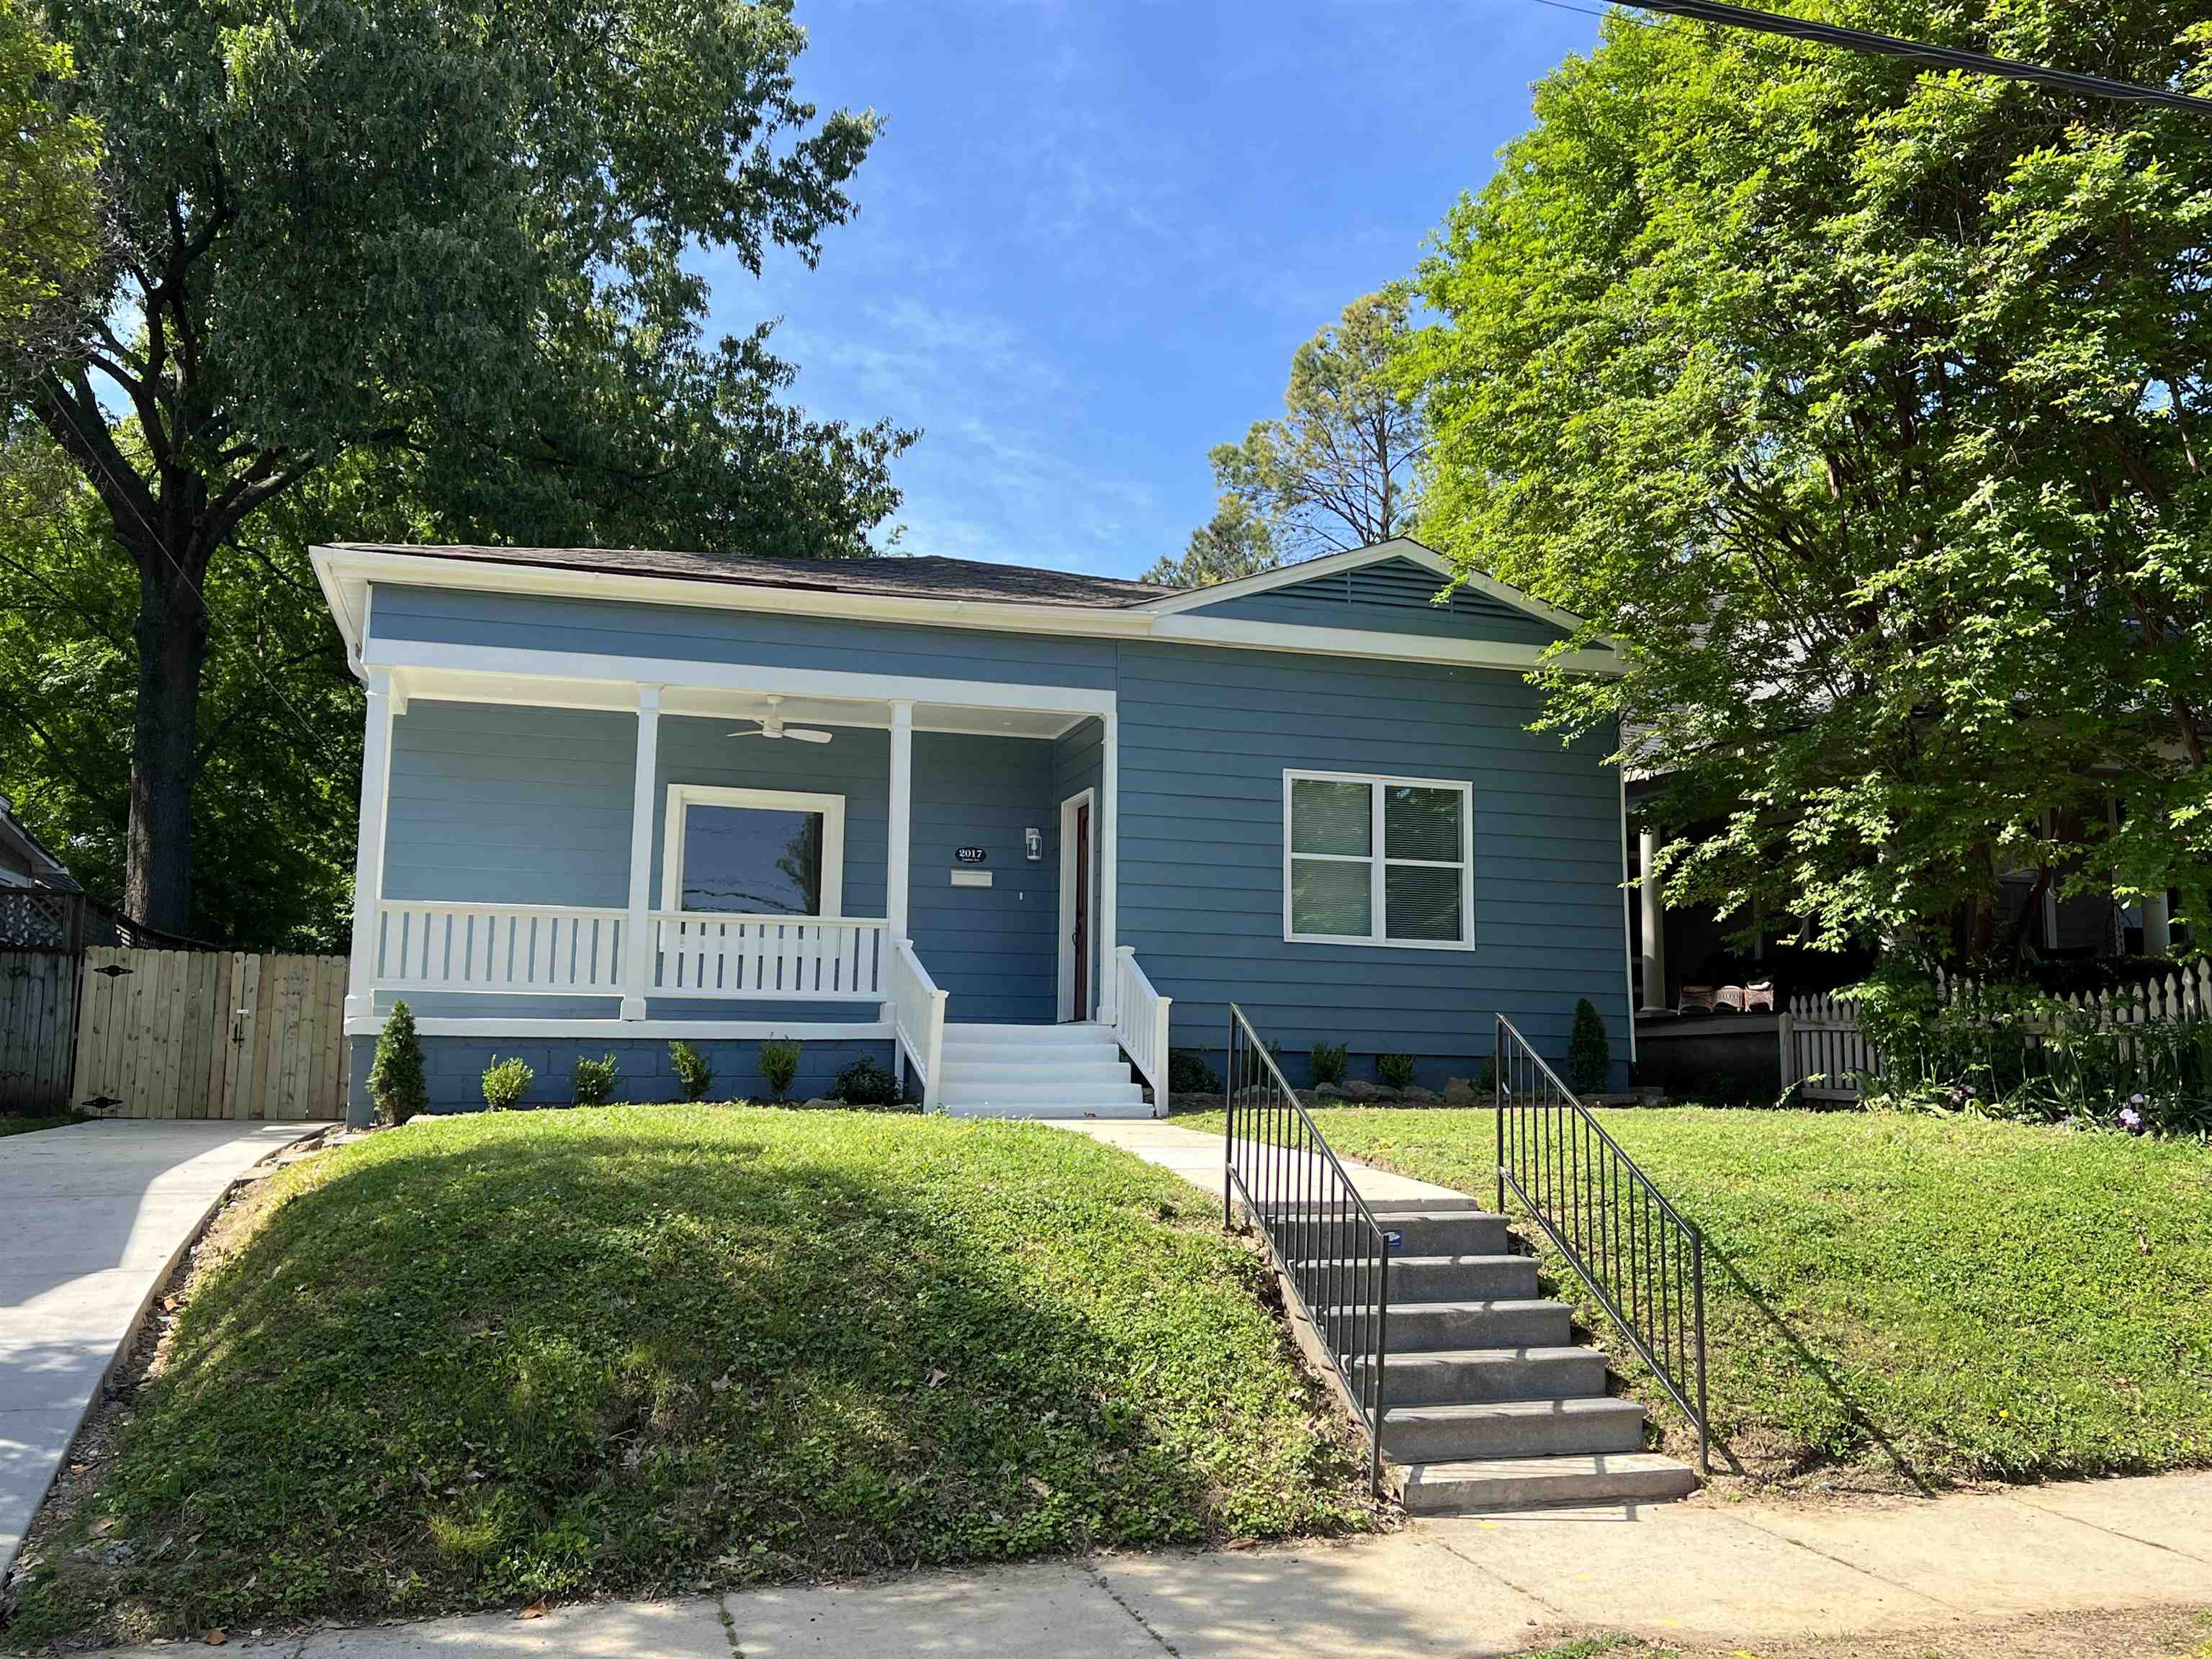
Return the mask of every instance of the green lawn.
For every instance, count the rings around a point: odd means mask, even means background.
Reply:
[[[170,1364],[143,1393],[114,1467],[75,1533],[131,1547],[106,1623],[90,1604],[102,1590],[41,1571],[8,1638],[161,1634],[311,1617],[350,1619],[554,1597],[813,1577],[1121,1545],[1253,1539],[1367,1526],[1362,1466],[1296,1360],[1254,1255],[1221,1235],[1214,1201],[1123,1154],[1048,1127],[735,1107],[634,1107],[426,1119],[294,1166],[268,1182],[179,1317]]]
[[[1881,1114],[1674,1109],[1602,1112],[1605,1125],[1707,1237],[1711,1401],[1718,1435],[1749,1472],[1770,1477],[1850,1472],[1931,1485],[1972,1478],[2034,1478],[2212,1465],[2212,1152],[2203,1146],[1979,1121]],[[1315,1114],[1339,1152],[1483,1196],[1495,1194],[1494,1118],[1489,1111],[1341,1109]],[[1587,1302],[1582,1316],[1620,1359],[1628,1351]],[[1657,1402],[1656,1388],[1621,1363],[1639,1393]],[[1218,1114],[1176,1121],[1219,1130]]]
[[[0,1138],[47,1129],[68,1127],[90,1120],[90,1114],[72,1111],[52,1115],[0,1115]]]

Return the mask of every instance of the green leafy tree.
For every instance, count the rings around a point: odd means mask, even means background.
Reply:
[[[84,339],[30,383],[28,407],[100,497],[122,566],[137,588],[124,900],[143,921],[180,930],[193,921],[191,832],[210,645],[226,629],[211,593],[247,525],[343,462],[400,486],[428,532],[474,539],[673,543],[783,554],[857,553],[896,501],[886,465],[909,434],[812,422],[780,400],[793,371],[769,353],[765,330],[713,343],[702,332],[708,291],[681,256],[704,245],[756,271],[771,243],[814,260],[821,234],[854,210],[846,188],[877,130],[872,114],[818,113],[796,94],[792,67],[805,40],[783,0],[618,0],[586,15],[550,3],[374,0],[282,9],[190,0],[76,0],[52,7],[52,27],[74,53],[77,97],[102,125],[112,229]]]
[[[1422,401],[1397,365],[1410,331],[1411,286],[1398,283],[1347,304],[1339,321],[1301,345],[1294,355],[1282,418],[1255,422],[1242,443],[1216,446],[1209,458],[1218,483],[1267,528],[1271,551],[1302,556],[1373,544],[1407,532],[1414,521],[1428,439]]]
[[[1662,870],[1670,896],[1795,921],[1807,943],[1877,942],[1979,955],[2018,939],[1999,878],[2023,867],[2059,889],[2201,887],[2212,852],[2203,713],[2212,691],[2212,495],[2203,440],[2212,313],[2201,301],[2212,206],[2212,123],[2181,113],[2079,100],[2011,81],[1923,76],[1893,59],[1808,48],[1760,35],[1611,19],[1592,58],[1571,60],[1538,88],[1535,128],[1510,147],[1492,182],[1452,211],[1420,280],[1438,322],[1408,344],[1403,368],[1425,389],[1437,441],[1422,533],[1465,568],[1487,568],[1583,616],[1627,651],[1628,674],[1602,682],[1552,676],[1551,720],[1569,731],[1629,726],[1635,763],[1668,775],[1661,823],[1720,829],[1677,842]],[[2154,84],[2204,88],[2209,25],[2179,0],[1895,6],[1843,0],[1830,17]]]
[[[90,116],[67,107],[72,64],[70,50],[46,33],[37,6],[27,0],[0,0],[0,358],[15,379],[33,371],[69,332],[81,306],[99,246],[99,130]]]
[[[1209,586],[1274,568],[1280,562],[1270,526],[1243,496],[1225,493],[1218,501],[1215,514],[1207,525],[1192,533],[1187,549],[1179,559],[1162,558],[1142,579],[1147,582],[1179,588]]]

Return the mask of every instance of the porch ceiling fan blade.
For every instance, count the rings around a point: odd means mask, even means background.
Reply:
[[[786,726],[781,735],[803,742],[825,744],[832,740],[833,733],[828,731],[813,728]]]

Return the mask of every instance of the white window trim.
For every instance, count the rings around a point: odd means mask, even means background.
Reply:
[[[1283,938],[1286,943],[1354,946],[1396,950],[1464,951],[1474,948],[1473,876],[1473,784],[1463,780],[1285,769],[1283,776]],[[1291,921],[1293,858],[1370,865],[1370,917],[1374,932],[1366,936],[1314,934],[1296,932]],[[1292,801],[1294,783],[1299,781],[1357,783],[1370,787],[1370,855],[1293,854]],[[1385,871],[1392,864],[1417,867],[1460,869],[1462,935],[1457,940],[1393,939],[1386,937]],[[1386,851],[1383,790],[1391,786],[1456,791],[1462,798],[1460,860],[1454,861],[1389,858]]]
[[[684,810],[694,805],[820,813],[823,820],[820,908],[812,920],[841,920],[846,797],[842,795],[750,789],[672,782],[667,787],[660,908],[665,913],[681,909]],[[718,916],[739,916],[750,912],[696,912]],[[785,920],[784,912],[772,914]]]

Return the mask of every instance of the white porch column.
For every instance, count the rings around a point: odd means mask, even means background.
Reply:
[[[2162,888],[2154,892],[2145,894],[2141,901],[2142,921],[2142,952],[2146,957],[2160,957],[2166,956],[2172,949],[2171,918],[2167,890]]]
[[[1666,975],[1663,900],[1658,885],[1651,876],[1659,848],[1658,837],[1651,830],[1639,830],[1639,884],[1642,987],[1641,1000],[1643,1012],[1662,1011],[1666,1005]]]
[[[400,702],[392,668],[379,666],[367,670],[367,705],[359,801],[354,921],[344,1017],[349,1019],[372,1018],[386,833],[392,726]]]
[[[910,882],[913,703],[901,701],[891,702],[885,912],[889,946],[894,947],[908,939]]]
[[[658,731],[662,687],[656,684],[639,684],[636,693],[638,722],[636,738],[629,886],[623,938],[622,1019],[631,1022],[645,1019],[652,959],[651,915],[652,837],[657,780]]]
[[[1117,945],[1118,836],[1118,715],[1109,712],[1102,717],[1100,864],[1097,957],[1097,1020],[1109,1026],[1117,1020],[1117,975],[1115,969]]]

